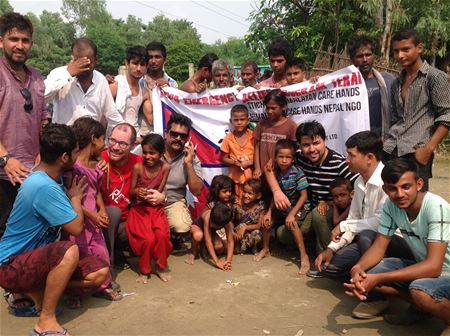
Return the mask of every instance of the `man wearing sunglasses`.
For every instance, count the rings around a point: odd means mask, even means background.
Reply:
[[[0,19],[0,48],[3,49],[3,54],[0,58],[0,238],[3,234],[6,223],[15,200],[19,186],[28,175],[31,168],[35,163],[39,148],[39,135],[42,125],[47,123],[49,117],[44,100],[44,80],[37,70],[25,64],[32,49],[32,41],[33,27],[31,21],[26,17],[18,13],[5,13]]]

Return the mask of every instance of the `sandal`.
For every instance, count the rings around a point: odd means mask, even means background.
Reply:
[[[30,336],[40,336],[57,335],[67,335],[68,331],[66,328],[62,328],[64,329],[61,331],[45,331],[40,333],[38,332],[34,329],[31,331]]]
[[[110,287],[108,287],[101,291],[92,294],[93,296],[99,298],[103,298],[110,301],[118,301],[122,299],[123,298],[122,294],[118,291],[113,289]]]
[[[41,309],[39,309],[34,306],[32,307],[12,308],[10,308],[11,315],[12,314],[17,317],[39,317],[41,312]],[[58,306],[55,311],[55,313],[56,317],[60,316],[62,312],[62,308]]]

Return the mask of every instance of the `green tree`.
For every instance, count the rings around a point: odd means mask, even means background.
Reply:
[[[63,0],[61,11],[63,15],[75,28],[78,36],[84,36],[88,27],[94,23],[100,25],[108,24],[113,18],[106,8],[106,0]]]
[[[217,54],[221,58],[223,58],[231,62],[234,66],[239,66],[247,60],[253,60],[259,64],[267,64],[267,58],[261,53],[257,53],[252,51],[246,44],[244,38],[237,38],[231,37],[225,43],[220,40],[216,41],[213,45],[209,46],[209,49]]]
[[[12,6],[10,4],[8,0],[0,0],[0,15],[2,15],[7,12],[12,12],[14,10]]]

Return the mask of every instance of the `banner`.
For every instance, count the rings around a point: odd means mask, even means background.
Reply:
[[[170,87],[154,88],[152,95],[154,122],[154,132],[162,134],[172,113],[176,112],[188,116],[193,122],[193,128],[191,132],[192,141],[197,147],[197,154],[202,164],[205,181],[208,185],[214,176],[220,174],[227,174],[227,168],[220,163],[220,144],[227,132],[232,131],[232,127],[229,122],[231,108],[237,104],[244,104],[248,107],[250,119],[255,122],[265,118],[265,114],[263,102],[264,96],[272,89],[268,88],[261,89],[247,88],[240,91],[235,88],[228,88],[208,90],[199,94],[191,94]],[[353,134],[357,132],[370,129],[367,90],[362,76],[356,67],[350,66],[340,70],[321,77],[316,83],[305,82],[281,88],[288,98],[287,116],[299,124],[307,121],[316,120],[324,126],[327,136],[327,146],[345,155],[345,141]]]

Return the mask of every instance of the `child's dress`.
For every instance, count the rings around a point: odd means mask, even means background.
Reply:
[[[172,247],[170,240],[169,224],[162,205],[152,206],[142,200],[136,200],[132,206],[126,224],[126,230],[130,245],[133,251],[139,257],[139,266],[141,274],[147,274],[151,273],[151,261],[154,257],[157,266],[161,269],[167,268],[167,259],[171,253]],[[140,177],[135,188],[158,189],[163,179],[162,163],[160,167],[155,177],[149,178],[143,165]]]
[[[264,205],[263,202],[259,202],[254,208],[249,211],[244,211],[240,205],[235,205],[234,208],[235,222],[235,226],[234,231],[238,232],[242,225],[253,225],[258,223],[260,216],[264,209]],[[236,249],[240,253],[246,253],[249,249],[254,254],[257,250],[257,246],[262,240],[262,232],[258,229],[251,231],[246,231],[242,239]]]

